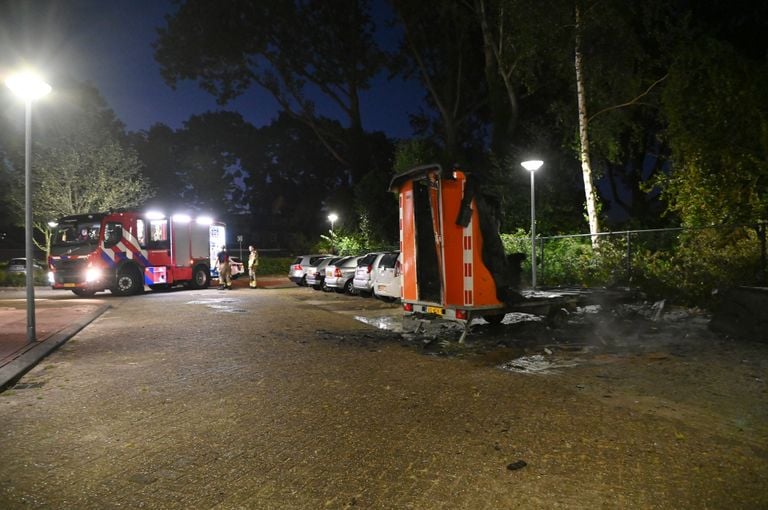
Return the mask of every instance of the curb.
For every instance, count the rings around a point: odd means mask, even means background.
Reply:
[[[86,326],[105,312],[112,307],[109,305],[103,305],[91,314],[53,334],[29,349],[15,359],[0,368],[0,392],[4,391],[15,384],[20,378],[33,368],[42,360],[65,343]]]

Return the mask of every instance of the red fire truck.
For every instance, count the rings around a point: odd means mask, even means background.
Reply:
[[[118,211],[68,216],[60,219],[54,225],[49,260],[49,281],[53,289],[67,289],[79,296],[90,296],[99,291],[108,290],[117,295],[131,295],[143,291],[145,285],[155,290],[181,284],[193,288],[204,288],[209,286],[217,252],[225,245],[226,233],[224,224],[203,216],[195,218],[182,214],[168,216],[158,212]]]

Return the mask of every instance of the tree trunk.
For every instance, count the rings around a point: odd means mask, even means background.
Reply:
[[[581,23],[579,6],[575,5],[575,65],[577,92],[580,148],[580,158],[583,178],[588,220],[593,248],[597,249],[599,244],[597,234],[600,228],[597,213],[597,198],[593,183],[589,148],[588,123],[582,62],[581,41]]]
[[[495,39],[488,20],[488,14],[486,10],[485,0],[474,0],[474,8],[478,16],[483,38],[486,78],[489,89],[489,96],[493,119],[493,136],[492,147],[500,153],[504,152],[514,131],[518,115],[518,106],[517,97],[511,79],[511,70],[507,68],[514,64],[507,64],[502,57],[501,42],[504,34],[500,30],[498,35],[500,40]],[[499,13],[500,18],[504,13]]]

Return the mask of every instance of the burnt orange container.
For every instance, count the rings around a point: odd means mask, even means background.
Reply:
[[[474,198],[465,200],[472,210],[461,206],[465,197],[466,175],[458,168],[447,173],[437,164],[415,168],[393,177],[390,190],[399,194],[399,225],[402,272],[402,299],[405,309],[414,313],[470,321],[472,317],[498,314],[506,306],[498,299],[494,278],[483,262],[483,238],[480,228],[480,220]],[[460,223],[457,219],[463,214],[465,218]]]

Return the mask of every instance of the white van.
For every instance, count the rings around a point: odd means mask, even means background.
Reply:
[[[399,251],[386,253],[379,261],[378,265],[373,274],[373,292],[376,297],[386,301],[394,302],[401,298],[401,286],[402,282],[401,267],[401,255]]]

